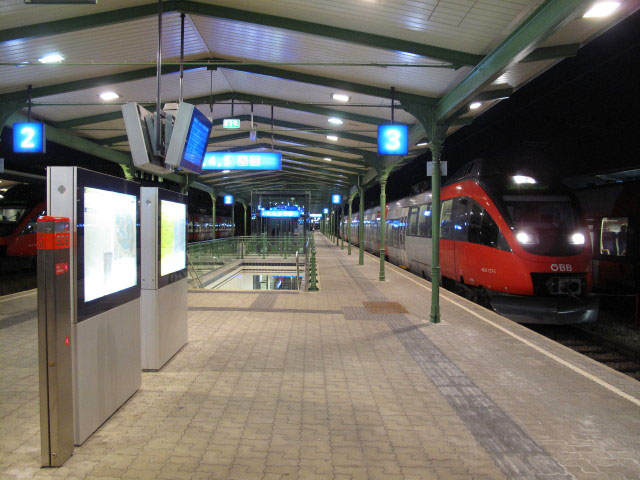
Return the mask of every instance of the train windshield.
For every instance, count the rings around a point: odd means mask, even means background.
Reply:
[[[18,224],[23,218],[27,210],[24,206],[0,205],[0,236],[7,236],[13,232]]]
[[[577,211],[568,196],[532,195],[508,195],[503,197],[514,231],[517,240],[527,252],[537,255],[554,256],[576,255],[582,252],[586,239],[586,233],[582,227]]]

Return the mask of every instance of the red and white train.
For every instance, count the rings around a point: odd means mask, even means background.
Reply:
[[[29,267],[35,265],[36,251],[36,221],[38,217],[46,213],[46,205],[42,198],[42,187],[21,184],[13,187],[3,194],[4,198],[0,199],[0,257],[11,263],[11,267]],[[188,215],[187,236],[189,242],[195,242],[214,239],[214,228],[211,214],[190,211]],[[224,238],[234,235],[234,228],[230,217],[217,216],[215,227],[215,238]]]
[[[522,173],[508,173],[481,160],[477,160],[466,165],[441,188],[441,235],[440,246],[442,283],[445,287],[463,294],[518,322],[531,323],[563,324],[594,321],[598,313],[598,300],[592,293],[592,256],[589,235],[574,197],[560,183]],[[424,278],[430,278],[432,252],[431,193],[426,192],[387,204],[385,254],[390,261]],[[380,206],[364,212],[364,248],[375,254],[379,254]],[[357,213],[352,219],[350,235],[353,243],[358,244],[359,219]]]

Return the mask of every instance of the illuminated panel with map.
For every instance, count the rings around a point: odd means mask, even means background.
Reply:
[[[178,203],[166,200],[160,200],[160,276],[164,276],[176,272],[186,269],[186,205],[183,203]]]
[[[136,183],[82,169],[77,169],[77,244],[78,256],[77,279],[78,321],[82,321],[95,315],[102,313],[139,297],[141,285],[140,274],[140,214],[139,207],[140,187]]]
[[[88,302],[136,285],[137,281],[137,234],[136,230],[137,196],[88,187],[84,187],[84,301]]]

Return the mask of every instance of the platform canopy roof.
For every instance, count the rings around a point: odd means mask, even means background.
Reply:
[[[640,1],[622,0],[614,14],[601,18],[582,18],[596,2],[573,0],[198,0],[163,2],[163,55],[162,102],[175,102],[178,97],[182,12],[185,16],[184,49],[186,64],[184,76],[184,98],[215,121],[209,151],[281,151],[284,161],[281,173],[208,173],[197,178],[197,187],[244,196],[254,188],[312,189],[313,209],[327,204],[330,192],[346,193],[359,176],[370,182],[376,175],[376,126],[390,122],[392,97],[395,101],[395,122],[410,124],[411,155],[395,160],[399,164],[425,151],[426,131],[414,115],[425,105],[435,112],[434,120],[447,123],[448,134],[463,126],[563,58],[575,55],[579,47],[640,8]],[[46,121],[49,140],[122,164],[131,162],[119,105],[131,101],[155,106],[156,89],[157,3],[147,0],[101,0],[95,5],[30,5],[21,0],[5,0],[0,6],[0,126],[24,118],[28,84],[33,86],[33,116]],[[241,118],[241,131],[223,130],[222,118]],[[52,53],[65,58],[60,64],[29,65]],[[248,132],[252,111],[258,131],[256,142],[250,142]],[[121,96],[114,101],[102,101],[98,94],[111,90]],[[332,94],[347,94],[349,102],[334,101]],[[328,121],[332,116],[343,121],[339,126]],[[469,109],[471,102],[480,102],[479,108]],[[179,181],[185,180],[174,174],[168,178]]]

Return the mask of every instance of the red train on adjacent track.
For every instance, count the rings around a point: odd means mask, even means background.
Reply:
[[[7,190],[0,201],[0,257],[11,263],[11,267],[23,267],[27,268],[35,265],[36,251],[36,221],[38,217],[46,213],[46,205],[42,195],[42,187],[23,184],[19,184]],[[188,242],[195,242],[213,239],[214,228],[211,214],[189,211],[187,231]],[[215,228],[215,238],[222,238],[233,236],[234,230],[230,217],[217,216]]]
[[[468,164],[443,186],[441,196],[441,278],[444,286],[467,296],[518,322],[560,324],[594,321],[598,312],[598,300],[592,293],[592,257],[590,239],[576,201],[566,187],[550,178],[542,178],[526,172],[506,172],[479,160]],[[387,207],[385,254],[390,261],[428,279],[431,274],[431,194],[427,192],[390,203]],[[364,212],[364,243],[366,250],[379,254],[380,207]],[[351,225],[351,237],[357,245],[359,220],[357,214]]]

